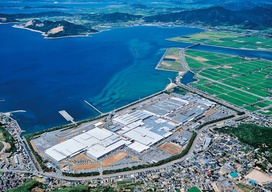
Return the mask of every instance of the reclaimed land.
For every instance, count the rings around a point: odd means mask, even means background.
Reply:
[[[184,71],[183,66],[182,68],[182,63],[181,59],[180,54],[181,49],[179,48],[170,48],[166,50],[166,51],[156,68],[157,69],[170,71],[174,71],[178,72],[180,71]]]

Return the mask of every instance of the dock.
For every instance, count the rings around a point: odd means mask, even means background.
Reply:
[[[72,122],[72,123],[76,124],[76,122],[75,122],[73,117],[66,112],[65,110],[62,110],[58,112],[64,117],[62,118],[64,118],[68,121]]]
[[[87,101],[85,100],[83,101],[87,104],[99,113],[101,114],[99,115],[103,115],[104,114],[90,103]]]

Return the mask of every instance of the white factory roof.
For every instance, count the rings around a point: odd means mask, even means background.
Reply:
[[[186,105],[189,104],[189,101],[176,97],[171,97],[171,100],[174,100],[182,102],[186,104]]]
[[[91,130],[85,133],[87,133],[87,134],[96,138],[99,140],[102,140],[111,136],[112,135],[114,134],[112,132],[105,129],[95,128]]]
[[[85,149],[88,149],[88,153],[94,157],[97,158],[119,147],[128,142],[128,141],[123,140],[120,136],[106,129],[94,128],[94,129],[76,136],[70,139],[56,145],[46,150],[45,153],[57,161],[60,161],[68,157],[71,157]]]
[[[73,139],[86,146],[87,147],[89,147],[99,142],[99,141],[101,141],[96,138],[89,135],[85,133],[82,134],[74,137]]]
[[[135,142],[128,146],[130,148],[140,153],[145,150],[149,148],[149,147],[140,143],[136,141]]]
[[[141,120],[139,120],[137,121],[127,125],[128,128],[133,129],[142,125],[144,125],[144,122]]]
[[[105,147],[99,144],[97,144],[91,147],[87,150],[87,155],[88,155],[92,157],[97,159],[112,151],[125,144],[129,144],[130,142],[123,140],[121,140],[117,142],[112,144],[107,147]]]
[[[151,116],[151,114],[149,113],[144,112],[146,111],[141,110],[137,110],[131,113],[118,116],[114,118],[113,117],[113,121],[114,121],[123,125],[127,125],[137,121],[140,120],[142,120],[146,118]]]
[[[60,161],[65,158],[69,156],[72,156],[85,148],[86,146],[82,144],[75,140],[71,139],[68,140],[53,146],[45,151],[45,153],[54,159],[58,161]]]
[[[103,123],[102,122],[98,122],[93,125],[96,127],[97,127],[101,125],[103,125]]]
[[[136,118],[138,117],[134,117],[129,114],[127,114],[113,118],[113,122],[114,121],[121,124],[126,125],[127,125],[140,119]]]
[[[163,139],[163,137],[142,127],[139,127],[126,133],[123,135],[125,136],[136,141],[148,146],[149,146]]]

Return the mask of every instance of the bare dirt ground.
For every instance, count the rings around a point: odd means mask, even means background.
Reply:
[[[34,150],[34,151],[39,152],[36,147],[37,146],[33,143],[32,139],[30,142]]]
[[[208,109],[210,110],[206,111],[204,115],[205,115],[206,118],[208,116],[215,112],[215,109],[211,108],[213,109]]]
[[[106,167],[111,165],[119,161],[128,155],[128,154],[123,152],[119,152],[115,154],[108,158],[103,161],[102,162],[102,167]]]
[[[174,155],[180,154],[182,152],[183,148],[176,144],[169,142],[167,142],[165,143],[160,146],[159,145],[159,149],[169,154]]]
[[[165,58],[172,59],[176,59],[174,60],[180,59],[180,57],[175,55],[166,55]]]
[[[57,27],[52,29],[47,32],[47,34],[55,34],[59,32],[63,31],[63,26],[59,26]]]
[[[249,174],[244,177],[247,178],[252,179],[256,181],[260,184],[262,184],[267,183],[272,181],[272,178],[267,174],[255,169],[253,169]]]
[[[209,61],[208,59],[202,57],[196,56],[198,57],[189,56],[191,55],[186,55],[186,56],[195,60],[198,61],[202,62]]]
[[[75,163],[77,161],[81,160],[85,160],[90,162],[94,162],[94,160],[88,156],[85,155],[81,153],[80,154],[72,158],[71,162]]]
[[[98,168],[98,163],[92,163],[90,164],[85,164],[72,166],[70,169],[73,170],[78,170],[93,169]]]

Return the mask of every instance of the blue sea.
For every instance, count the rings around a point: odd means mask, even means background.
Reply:
[[[170,28],[148,27],[116,28],[86,37],[65,38],[57,39],[45,39],[38,33],[22,29],[12,28],[12,25],[0,25],[0,62],[1,66],[0,75],[0,99],[5,99],[5,101],[0,103],[0,111],[4,112],[21,109],[28,111],[25,113],[15,113],[14,116],[19,122],[23,129],[29,132],[37,131],[66,123],[65,119],[57,112],[60,110],[66,110],[76,121],[99,115],[83,101],[86,99],[103,112],[107,112],[114,109],[164,89],[169,82],[168,78],[174,79],[176,73],[155,70],[155,67],[166,49],[174,44],[164,39],[179,35],[185,35],[202,31],[201,29],[191,28]],[[181,44],[182,47],[188,44]]]
[[[167,47],[184,47],[189,44],[167,41],[166,39],[171,37],[196,33],[203,31],[202,29],[182,27],[167,28],[148,26],[121,28],[115,28],[87,37],[77,37],[54,39],[45,39],[38,33],[22,29],[13,28],[11,24],[0,25],[0,94],[0,99],[6,100],[0,103],[0,111],[4,112],[16,110],[26,110],[26,113],[14,113],[14,117],[27,133],[38,131],[67,123],[57,111],[66,110],[76,121],[96,116],[99,114],[86,104],[83,100],[87,100],[103,112],[107,112],[164,89],[169,82],[168,78],[174,79],[177,74],[173,72],[165,72],[154,69]],[[238,50],[224,49],[220,51],[232,54],[252,55],[258,57],[272,57],[265,52],[256,52],[252,51],[242,52]],[[196,49],[209,49],[201,46]]]

